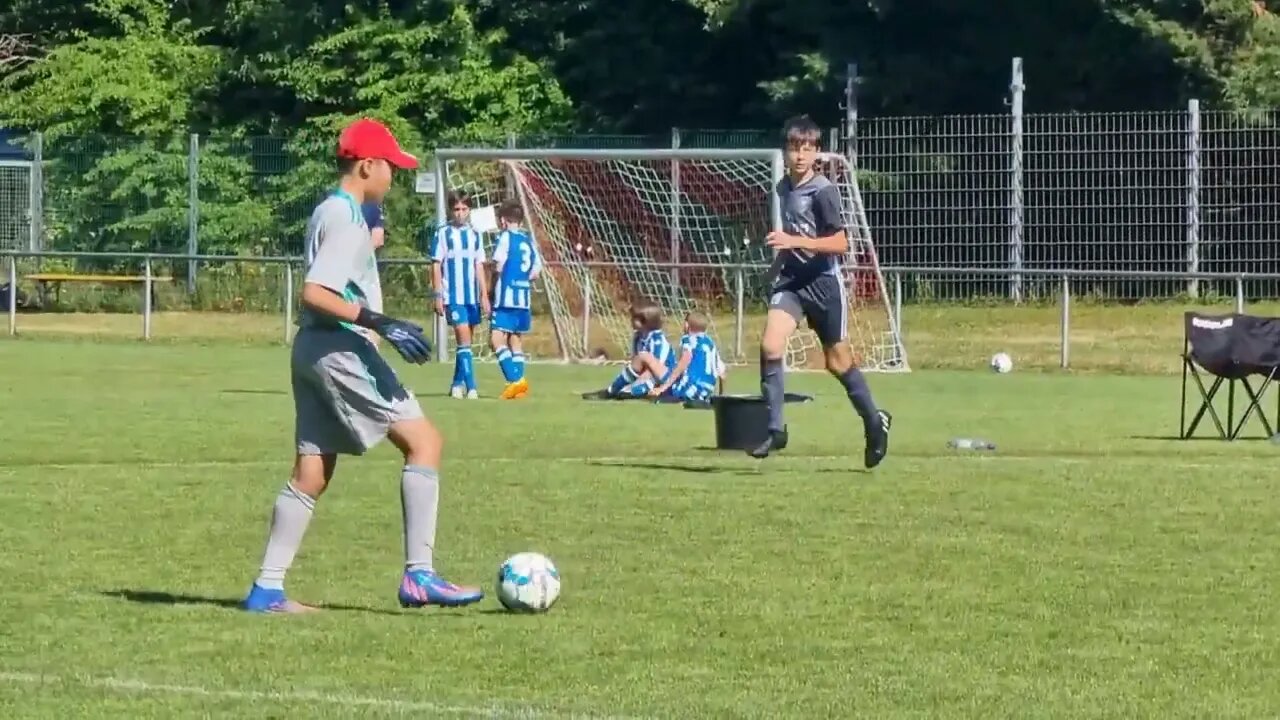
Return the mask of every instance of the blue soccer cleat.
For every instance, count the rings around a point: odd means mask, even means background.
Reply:
[[[420,570],[405,571],[398,593],[398,598],[402,607],[424,607],[430,605],[436,605],[446,607],[456,607],[468,605],[480,601],[485,595],[479,587],[458,586],[443,579],[432,571]]]
[[[313,612],[317,609],[288,599],[282,589],[274,589],[261,587],[255,583],[242,603],[242,608],[248,612],[261,613],[283,613],[292,614]]]

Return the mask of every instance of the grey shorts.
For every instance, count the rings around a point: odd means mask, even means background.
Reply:
[[[413,393],[402,386],[392,369],[369,342],[350,330],[303,328],[295,335],[291,359],[291,376],[296,415],[295,434],[297,453],[305,455],[328,454],[362,454],[383,440],[394,422],[424,417],[420,405]]]
[[[847,339],[847,294],[840,278],[833,275],[822,275],[802,285],[775,289],[770,296],[769,310],[779,309],[788,312],[798,323],[806,321],[824,347],[831,346]]]

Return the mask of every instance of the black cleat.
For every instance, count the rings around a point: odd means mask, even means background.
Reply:
[[[770,431],[768,438],[755,448],[748,450],[748,454],[758,459],[767,457],[772,451],[785,449],[789,438],[785,429],[781,431]]]
[[[864,466],[870,470],[880,464],[887,454],[889,443],[889,436],[892,423],[892,415],[884,410],[878,410],[875,425],[867,431],[864,458]]]

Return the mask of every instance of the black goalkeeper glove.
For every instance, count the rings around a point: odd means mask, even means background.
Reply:
[[[391,343],[407,362],[422,364],[430,360],[431,344],[423,334],[423,328],[413,323],[392,318],[362,307],[355,321],[358,325],[372,330]]]

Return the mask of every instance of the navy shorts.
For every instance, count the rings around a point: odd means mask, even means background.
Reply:
[[[844,286],[839,277],[832,275],[822,275],[802,285],[774,290],[770,297],[769,310],[784,310],[798,322],[806,321],[824,347],[829,347],[847,339],[847,301]]]

